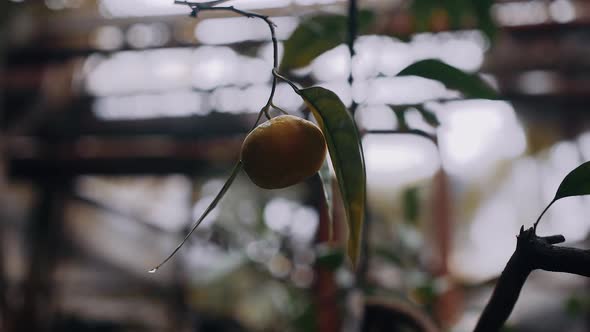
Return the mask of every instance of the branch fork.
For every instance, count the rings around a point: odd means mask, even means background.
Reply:
[[[570,273],[590,277],[590,251],[571,247],[555,246],[566,241],[562,234],[543,237],[538,236],[534,227],[525,230],[523,225],[518,235],[516,249],[508,262],[497,283],[493,293],[476,326],[474,332],[486,332],[499,331],[509,316],[530,273],[535,270],[539,269],[552,272]]]

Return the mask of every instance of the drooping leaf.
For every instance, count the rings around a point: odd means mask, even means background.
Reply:
[[[322,187],[327,211],[329,226],[329,235],[328,237],[331,242],[333,239],[334,230],[333,205],[332,178],[327,159],[323,164],[318,173],[322,183]]]
[[[562,181],[556,193],[554,200],[557,200],[565,197],[574,196],[586,195],[590,194],[590,161],[589,161],[582,164],[569,173]]]
[[[281,71],[285,71],[306,66],[314,59],[321,54],[345,42],[347,35],[347,17],[340,15],[318,15],[309,17],[303,20],[289,38],[284,42],[284,55],[280,66]],[[363,10],[359,11],[358,22],[359,32],[363,33],[370,25],[375,15],[370,11]]]
[[[433,0],[412,0],[411,10],[414,17],[415,27],[418,32],[427,31],[431,31],[433,27],[437,27],[437,20],[444,20],[446,15],[449,22],[443,22],[449,24],[449,29],[458,30],[468,28],[473,28],[473,23],[475,23],[475,27],[480,30],[492,41],[494,40],[497,30],[491,14],[491,8],[494,2],[493,0],[447,0],[443,1]]]
[[[348,255],[355,268],[360,254],[364,212],[366,183],[365,168],[360,138],[353,119],[340,99],[334,92],[321,87],[304,88],[295,90],[304,100],[316,119],[325,136],[332,164],[335,171],[346,213],[348,228]]]
[[[419,61],[407,67],[400,72],[397,76],[418,76],[438,81],[442,83],[449,88],[460,91],[466,98],[498,99],[498,93],[481,78],[477,74],[467,73],[459,69],[438,60],[432,59],[428,59]]]

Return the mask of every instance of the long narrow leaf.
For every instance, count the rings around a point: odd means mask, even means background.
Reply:
[[[353,119],[342,102],[336,94],[329,90],[319,87],[313,87],[302,89],[296,89],[297,93],[301,95],[312,112],[325,136],[333,167],[335,171],[346,212],[348,228],[348,239],[347,252],[353,266],[356,267],[360,254],[364,218],[366,181],[365,168],[360,138]]]
[[[226,181],[221,189],[207,208],[199,218],[193,225],[190,231],[174,250],[172,251],[170,255],[165,258],[160,264],[148,271],[150,273],[154,273],[175,255],[185,243],[192,234],[206,217],[216,206],[228,190],[235,179],[239,173],[243,166],[242,162],[240,160],[234,167],[230,176]]]
[[[318,173],[321,181],[324,197],[326,204],[327,213],[329,225],[329,235],[328,237],[331,242],[333,240],[334,230],[333,202],[332,181],[332,177],[330,171],[329,166],[327,161],[325,161],[320,169]]]

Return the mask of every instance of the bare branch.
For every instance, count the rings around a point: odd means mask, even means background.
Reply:
[[[188,1],[176,0],[173,3],[188,5],[191,9],[191,16],[195,17],[202,11],[229,11],[248,18],[257,18],[263,20],[268,25],[271,35],[271,39],[273,47],[273,66],[272,73],[276,72],[278,69],[278,41],[276,37],[276,30],[275,32],[276,25],[268,16],[238,9],[233,6],[216,7],[216,5],[226,2],[228,0],[218,0],[201,3]],[[252,129],[256,127],[263,113],[270,120],[269,110],[273,103],[273,99],[275,94],[277,82],[277,78],[274,74],[272,77],[271,91],[266,104],[261,109],[258,117]]]
[[[498,331],[503,325],[511,313],[530,272],[537,269],[554,272],[570,273],[590,277],[590,251],[576,248],[556,246],[553,244],[564,242],[565,238],[561,235],[542,237],[536,236],[534,226],[525,231],[523,227],[517,237],[517,245],[515,251],[507,264],[498,281],[491,298],[483,312],[473,332],[487,332]]]

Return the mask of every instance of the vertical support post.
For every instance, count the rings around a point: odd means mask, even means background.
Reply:
[[[69,186],[69,181],[56,181],[56,179],[43,179],[39,184],[39,204],[34,212],[28,229],[29,263],[28,270],[22,285],[23,302],[18,314],[16,323],[18,331],[36,331],[41,332],[49,330],[55,313],[55,286],[53,278],[53,273],[60,255],[63,232],[63,209],[65,201],[65,192]]]
[[[434,180],[433,203],[433,218],[434,242],[435,258],[433,266],[433,272],[438,278],[447,279],[449,272],[448,262],[452,246],[453,229],[451,204],[451,195],[449,185],[449,180],[447,174],[441,169],[435,176]],[[447,285],[448,287],[438,298],[435,304],[435,313],[437,320],[444,328],[452,325],[457,316],[461,299],[461,295],[460,290],[451,285]]]
[[[349,74],[348,80],[351,90],[352,95],[352,88],[354,79],[353,75],[352,66],[352,61],[355,55],[354,44],[358,34],[358,7],[357,0],[349,0],[348,11],[348,38],[347,42],[351,59],[350,66],[351,70]],[[358,106],[353,97],[350,109],[353,117],[355,113]]]
[[[341,320],[340,307],[337,295],[338,287],[335,281],[334,272],[324,267],[317,267],[313,269],[315,277],[313,287],[313,301],[316,312],[316,332],[337,332],[341,331]],[[312,193],[311,202],[316,208],[319,213],[319,224],[315,242],[318,243],[327,243],[330,239],[329,211],[326,203],[323,198],[321,181],[318,176],[314,176],[312,181],[309,181]],[[337,220],[333,220],[334,224],[334,237],[337,237],[339,233]],[[334,201],[336,205],[338,200],[336,196],[338,193],[334,191]],[[334,219],[338,218],[335,214]]]
[[[8,286],[6,282],[5,265],[4,242],[5,242],[4,235],[4,223],[0,223],[0,331],[9,331],[8,324],[8,320],[10,316],[8,310],[6,294],[7,294]]]

